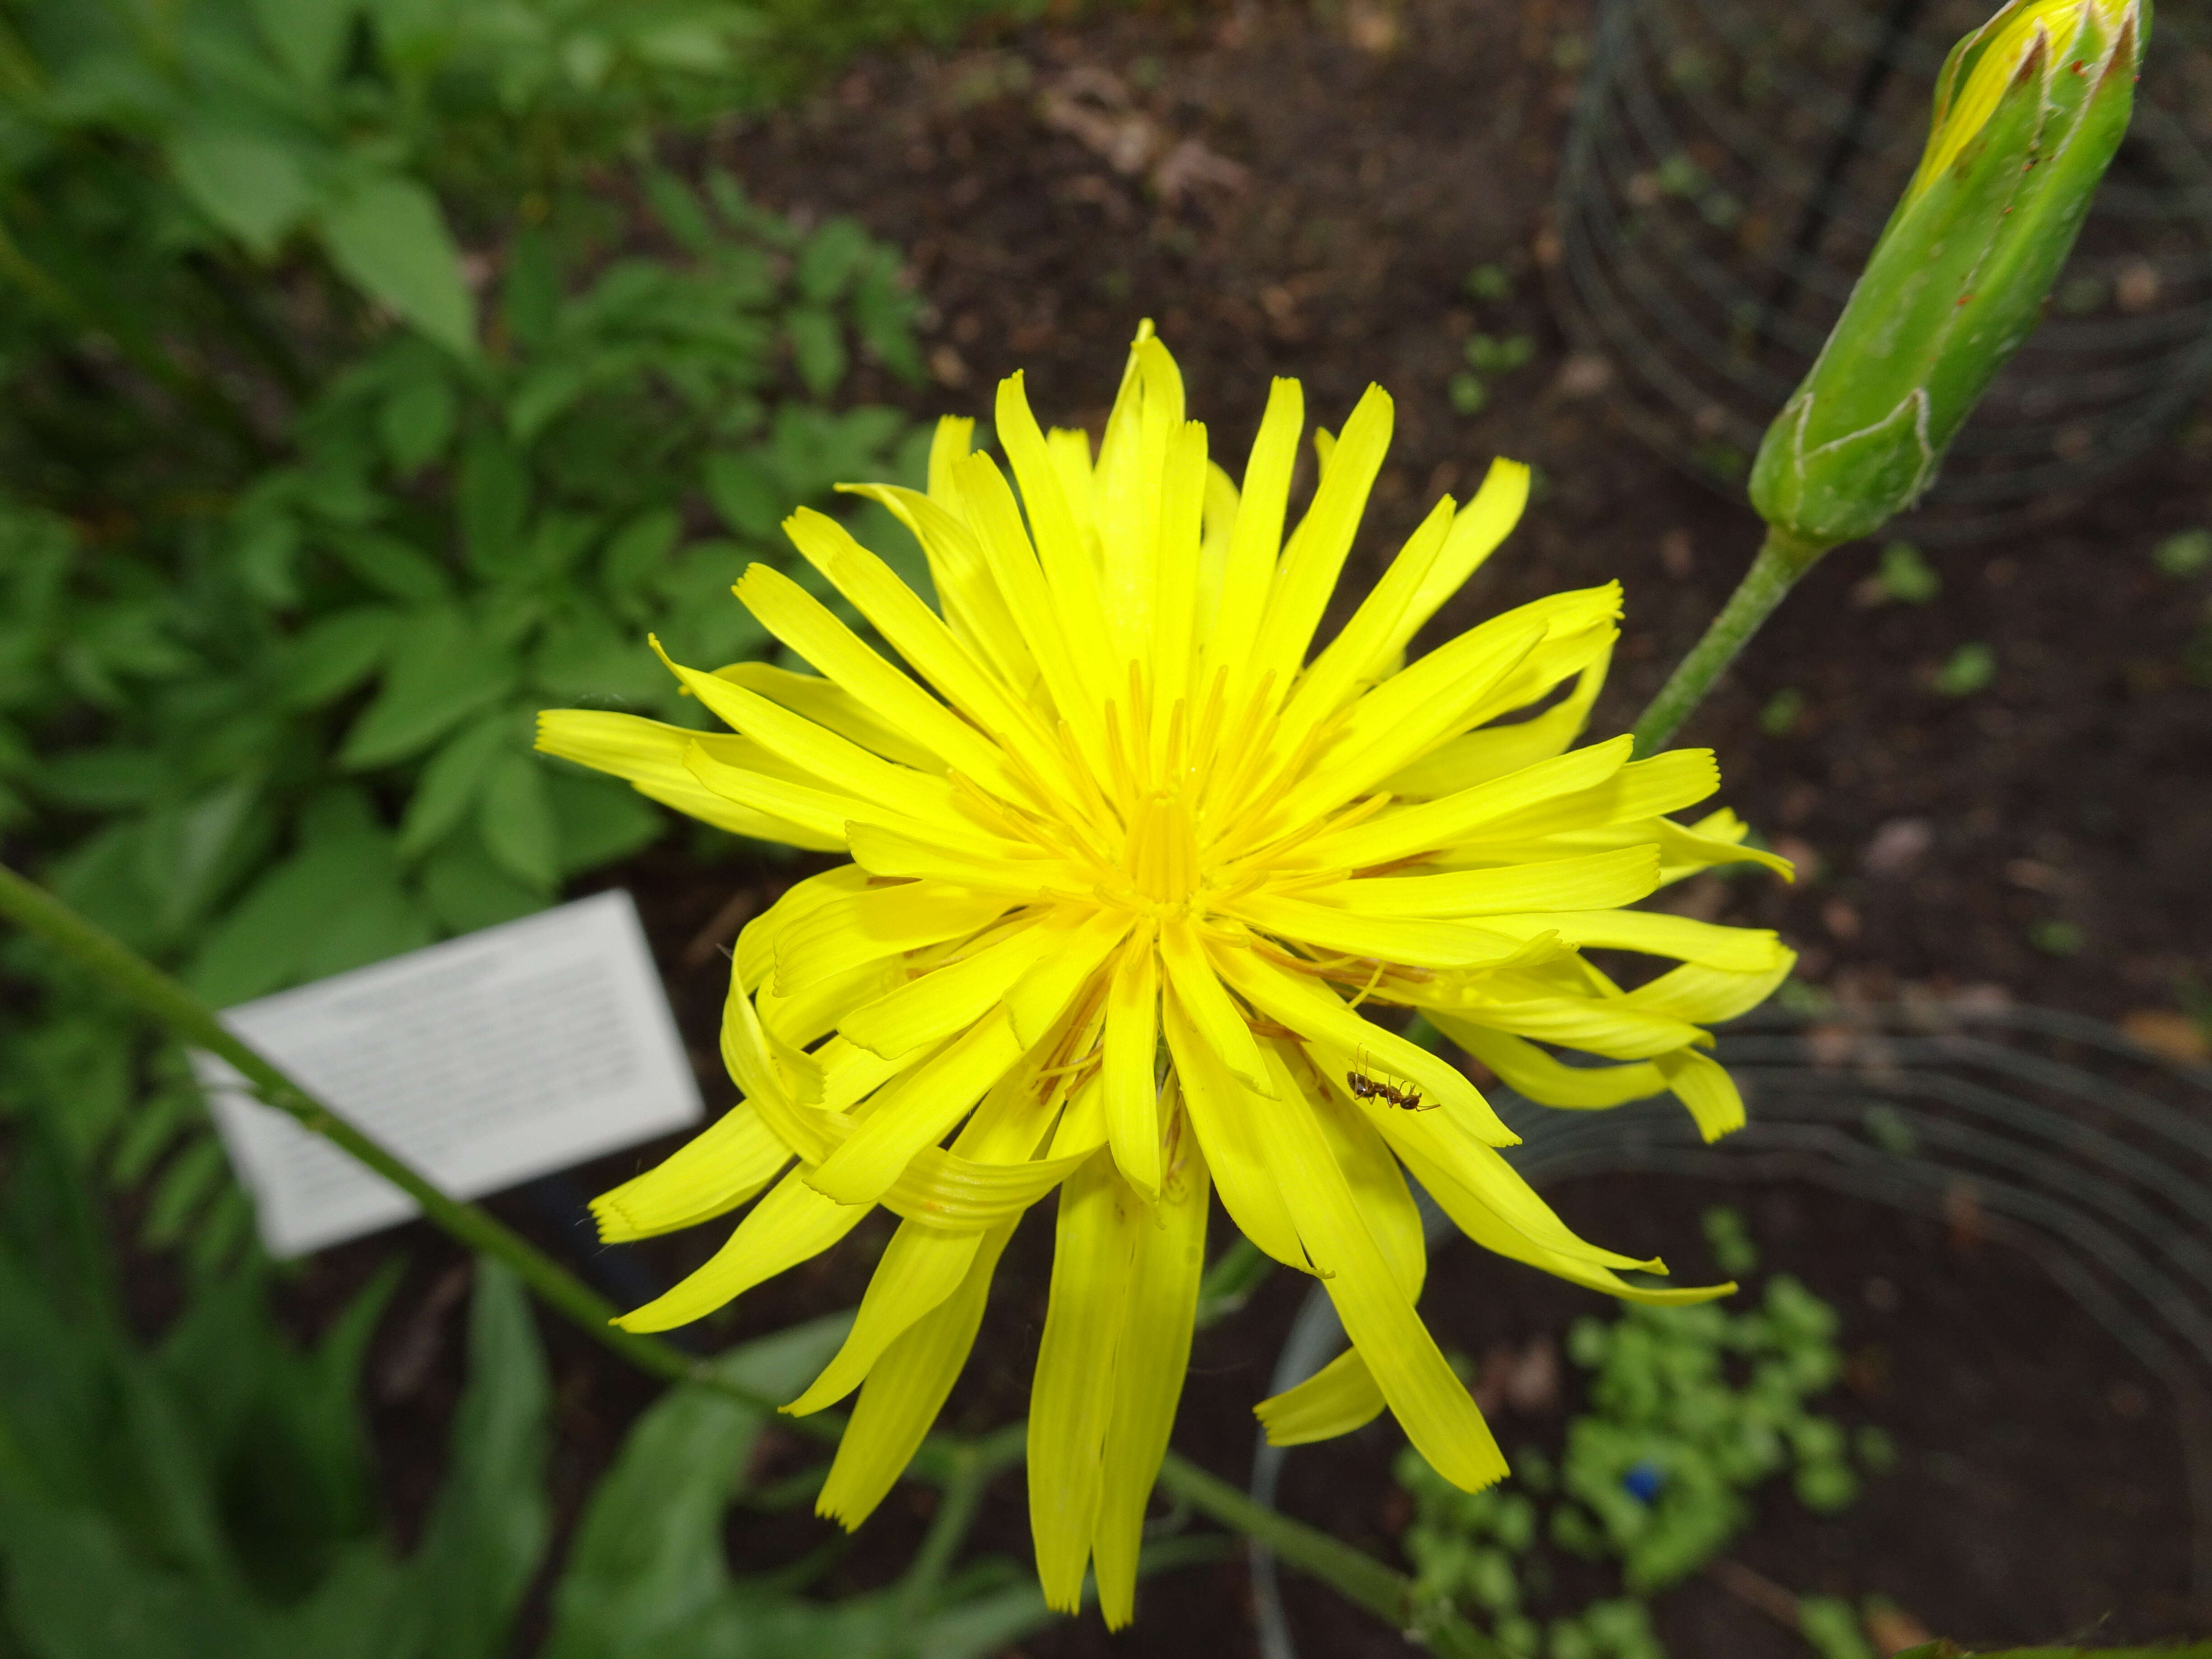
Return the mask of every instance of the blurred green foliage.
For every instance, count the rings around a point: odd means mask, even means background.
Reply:
[[[155,1342],[131,1334],[97,1202],[67,1147],[36,1115],[21,1122],[0,1223],[0,1652],[43,1659],[498,1659],[513,1651],[525,1597],[546,1572],[556,1516],[550,1492],[553,1394],[533,1315],[518,1281],[498,1262],[478,1261],[468,1325],[466,1384],[453,1417],[447,1468],[411,1553],[400,1553],[380,1512],[361,1400],[364,1357],[398,1280],[397,1263],[370,1282],[314,1346],[298,1345],[273,1317],[263,1267],[204,1286]],[[722,1532],[732,1504],[756,1498],[745,1478],[764,1413],[695,1383],[668,1391],[634,1425],[579,1516],[547,1596],[548,1659],[981,1658],[1053,1620],[1031,1577],[1006,1560],[985,1559],[923,1594],[905,1584],[829,1602],[798,1593],[834,1556],[763,1579],[731,1575]],[[800,1389],[844,1339],[848,1313],[798,1326],[709,1361],[726,1379],[778,1397]]]
[[[1883,1469],[1894,1455],[1877,1431],[1850,1438],[1838,1423],[1808,1408],[1840,1377],[1837,1314],[1792,1277],[1768,1278],[1756,1309],[1732,1314],[1720,1303],[1669,1308],[1626,1303],[1614,1320],[1578,1319],[1566,1342],[1569,1357],[1589,1375],[1584,1409],[1570,1419],[1557,1461],[1534,1447],[1516,1455],[1512,1480],[1479,1493],[1458,1491],[1409,1448],[1399,1456],[1395,1478],[1413,1500],[1413,1519],[1401,1540],[1423,1595],[1486,1622],[1504,1649],[1535,1659],[1665,1659],[1650,1612],[1650,1598],[1718,1559],[1752,1523],[1757,1494],[1785,1476],[1800,1503],[1823,1515],[1847,1507],[1860,1488],[1859,1468]],[[1799,1598],[1800,1632],[1829,1659],[1862,1659],[1869,1651],[1847,1606]],[[1756,1268],[1759,1255],[1739,1213],[1723,1207],[1705,1213],[1706,1237],[1723,1271],[1741,1278]],[[1559,1564],[1550,1550],[1618,1567],[1620,1593],[1574,1606],[1560,1604]]]
[[[9,857],[219,1004],[240,1000],[542,907],[575,874],[629,854],[664,832],[665,815],[620,785],[531,756],[531,712],[541,705],[606,700],[695,724],[641,637],[650,616],[678,657],[720,665],[766,645],[726,588],[750,559],[785,560],[778,520],[848,477],[919,478],[917,435],[897,411],[848,402],[860,363],[882,381],[919,373],[899,254],[842,218],[802,226],[757,207],[726,173],[678,178],[655,161],[659,136],[780,96],[859,46],[915,30],[945,36],[984,9],[974,0],[20,0],[0,13],[0,826]],[[26,1013],[0,1047],[0,1111],[37,1097],[65,1103],[73,1144],[102,1150],[118,1178],[158,1177],[149,1236],[221,1260],[242,1218],[176,1057],[148,1051],[98,994],[11,939],[0,957]]]

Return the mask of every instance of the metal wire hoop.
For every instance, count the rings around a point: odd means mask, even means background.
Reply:
[[[1979,0],[1815,0],[1785,8],[1745,0],[1605,0],[1576,106],[1556,204],[1561,257],[1552,272],[1552,300],[1571,338],[1613,366],[1611,405],[1636,434],[1697,476],[1735,496],[1765,428],[1814,358],[1913,167],[1926,133],[1928,98],[1948,44],[1987,15]],[[2212,132],[2203,82],[2212,78],[2211,26],[2186,3],[2161,7],[2144,67],[2133,125],[2057,285],[2053,309],[1960,434],[1933,493],[1899,528],[1927,543],[1977,539],[2027,523],[2144,451],[2175,422],[2212,373]]]
[[[2193,1516],[2191,1577],[2196,1600],[2212,1606],[2212,1070],[2167,1061],[2101,1023],[2051,1010],[1930,1004],[1859,1009],[1821,1022],[1765,1011],[1722,1031],[1716,1053],[1746,1091],[1751,1122],[1715,1146],[1704,1146],[1679,1105],[1653,1101],[1602,1113],[1551,1111],[1501,1091],[1490,1099],[1524,1142],[1508,1155],[1534,1186],[1602,1173],[1655,1172],[1708,1179],[1808,1182],[1904,1210],[1942,1217],[1960,1191],[1971,1192],[1986,1237],[2028,1257],[2166,1389],[2185,1452],[2184,1478]],[[1279,1355],[1270,1393],[1296,1385],[1341,1351],[1346,1339],[1324,1290],[1311,1291]],[[1272,1553],[1255,1543],[1249,1550],[1261,1651],[1267,1659],[1297,1659]],[[1273,1506],[1286,1453],[1260,1438],[1250,1494]],[[1457,1236],[1421,1194],[1432,1248]]]

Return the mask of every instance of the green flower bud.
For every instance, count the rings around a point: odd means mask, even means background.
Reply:
[[[1937,83],[1930,135],[1919,169],[1897,206],[1819,358],[1765,437],[1752,475],[1750,499],[1770,524],[1818,547],[1869,534],[1926,490],[1951,440],[1999,369],[2029,334],[2127,126],[2150,6],[2138,0],[2012,0],[1952,50]]]

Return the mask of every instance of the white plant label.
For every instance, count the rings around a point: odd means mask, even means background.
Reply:
[[[234,1033],[451,1197],[470,1199],[698,1121],[702,1103],[630,896],[617,890],[226,1010],[220,1018]],[[415,1201],[283,1113],[253,1098],[237,1071],[209,1053],[191,1056],[233,1164],[255,1200],[263,1243],[276,1257],[295,1256],[411,1218]]]

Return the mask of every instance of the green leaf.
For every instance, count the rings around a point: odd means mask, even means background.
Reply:
[[[645,182],[648,200],[664,227],[690,252],[705,255],[714,248],[716,238],[696,195],[684,181],[665,171],[657,169],[647,175]]]
[[[704,484],[709,501],[728,527],[738,534],[763,539],[771,536],[791,505],[782,484],[755,456],[723,452],[709,454],[704,463]]]
[[[203,1137],[185,1146],[162,1172],[147,1210],[143,1233],[143,1243],[155,1249],[167,1249],[182,1237],[192,1218],[219,1184],[227,1167],[222,1144],[211,1138]]]
[[[475,355],[475,301],[461,273],[459,254],[434,197],[413,179],[388,176],[355,189],[324,210],[322,237],[333,261],[343,274],[428,337],[464,356]]]
[[[625,616],[638,621],[645,613],[644,598],[648,583],[666,563],[682,530],[682,516],[672,507],[663,507],[647,510],[628,522],[609,540],[601,557],[601,578],[611,601]]]
[[[474,805],[501,749],[511,748],[522,726],[514,710],[502,708],[465,726],[447,739],[426,766],[404,813],[397,845],[402,858],[416,859],[445,838]]]
[[[520,879],[541,890],[551,890],[559,878],[557,831],[544,786],[546,768],[534,755],[510,753],[496,761],[483,790],[477,821],[486,848],[496,863]]]
[[[404,613],[389,605],[372,605],[349,608],[320,617],[292,641],[283,700],[293,708],[319,708],[353,690],[385,662],[401,626]]]
[[[677,1650],[668,1636],[725,1600],[730,1586],[722,1535],[723,1515],[763,1424],[761,1412],[696,1384],[672,1389],[637,1421],[584,1512],[554,1597],[556,1630],[544,1659],[641,1659]],[[842,1313],[788,1329],[707,1362],[725,1377],[780,1399],[804,1387],[841,1344],[852,1316]]]
[[[250,595],[271,607],[290,608],[301,601],[295,566],[301,540],[297,520],[286,514],[269,514],[241,527],[228,555],[229,565]]]
[[[253,9],[262,36],[279,60],[304,87],[319,93],[333,78],[341,65],[351,25],[359,8],[358,0],[254,0]]]
[[[397,536],[370,529],[332,527],[322,532],[322,540],[352,573],[371,587],[392,598],[412,603],[429,602],[450,597],[453,587],[452,578],[437,561]]]
[[[826,397],[835,391],[843,377],[849,361],[842,328],[834,314],[817,307],[793,307],[786,316],[785,327],[793,348],[794,363],[803,384],[817,397]]]
[[[498,432],[487,427],[472,434],[464,453],[458,485],[458,508],[464,544],[471,566],[482,574],[495,573],[512,560],[529,507],[531,487],[529,475],[520,456]]]
[[[548,239],[543,231],[533,228],[519,234],[510,246],[501,304],[508,332],[518,343],[531,350],[539,349],[550,341],[556,329],[562,295],[561,279]]]
[[[154,798],[168,780],[169,769],[157,753],[113,744],[95,749],[65,751],[45,762],[34,779],[40,795],[57,805],[82,810],[109,811],[143,805]]]
[[[443,454],[453,434],[458,407],[453,388],[442,377],[426,376],[404,382],[386,398],[380,413],[380,435],[394,468],[403,475],[410,475]]]
[[[802,296],[823,306],[839,297],[856,270],[875,251],[875,244],[858,222],[841,216],[826,221],[807,240],[793,265],[793,281]]]
[[[546,894],[518,881],[493,861],[473,826],[466,825],[440,845],[423,866],[422,898],[441,926],[453,934],[466,933],[534,913],[546,906]]]
[[[168,161],[187,197],[225,230],[238,237],[258,256],[266,259],[309,207],[313,193],[299,154],[293,146],[270,136],[229,127],[189,127],[170,141]]]
[[[599,776],[548,771],[544,786],[556,824],[557,863],[564,878],[620,860],[654,842],[668,825],[666,817],[654,804],[621,781]]]
[[[301,849],[270,871],[210,930],[185,975],[197,994],[220,1006],[250,1000],[308,976],[332,957],[343,959],[366,942],[404,936],[404,927],[390,926],[398,878],[389,837],[377,823],[365,794],[351,787],[325,792],[301,817]]]
[[[550,1390],[543,1352],[526,1295],[511,1270],[490,1257],[478,1256],[471,1313],[468,1381],[453,1425],[451,1472],[433,1507],[413,1568],[426,1613],[427,1659],[477,1659],[507,1650],[511,1621],[540,1561],[550,1528],[550,1510],[544,1489]]]
[[[397,647],[378,695],[349,730],[337,757],[343,767],[356,770],[390,763],[421,751],[469,715],[505,696],[514,687],[518,672],[510,654],[487,645],[457,607],[433,605],[411,613],[404,619]]]
[[[667,685],[668,674],[641,638],[614,629],[596,614],[586,613],[560,617],[546,628],[532,658],[532,683],[550,696],[565,700],[607,699],[631,702],[647,700]]]

